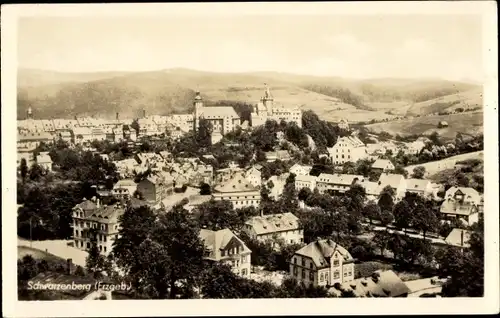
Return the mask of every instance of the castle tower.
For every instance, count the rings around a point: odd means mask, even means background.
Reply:
[[[203,100],[200,94],[200,92],[198,89],[196,92],[196,95],[194,99],[194,119],[193,117],[194,127],[195,132],[199,124],[199,119],[202,115],[203,105]]]
[[[271,113],[273,109],[273,102],[274,100],[271,93],[267,83],[265,83],[265,92],[264,96],[262,100],[264,105],[265,106],[268,113]]]
[[[30,106],[27,110],[27,119],[33,119],[32,109]]]

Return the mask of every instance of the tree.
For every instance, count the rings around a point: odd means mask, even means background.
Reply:
[[[205,227],[212,230],[219,230],[227,228],[234,230],[239,230],[243,223],[238,214],[234,209],[233,205],[230,201],[224,200],[219,201],[211,200],[199,205],[194,212],[194,214],[199,222],[200,226]]]
[[[396,226],[401,229],[404,229],[405,235],[407,230],[410,226],[411,226],[413,218],[412,210],[407,201],[403,200],[402,200],[396,204],[393,211],[395,223]]]
[[[34,163],[31,168],[29,174],[30,179],[33,181],[39,181],[42,176],[44,175],[44,171],[42,167],[39,165],[35,163]]]
[[[439,219],[431,208],[425,204],[420,203],[416,206],[412,214],[414,215],[413,220],[413,227],[418,230],[423,232],[423,238],[425,241],[426,235],[429,231],[434,231],[438,229],[439,223]]]
[[[379,206],[381,211],[392,211],[394,207],[394,200],[395,192],[393,188],[389,185],[387,186],[386,186],[382,189],[378,203],[378,207]]]
[[[196,141],[199,147],[209,147],[211,144],[211,137],[213,130],[212,124],[211,124],[209,120],[203,118],[199,120],[199,124],[196,130]]]
[[[373,241],[375,244],[380,250],[380,255],[383,256],[385,251],[388,247],[391,239],[391,235],[386,231],[377,231],[374,236]]]
[[[382,225],[386,227],[394,221],[394,217],[393,213],[387,210],[382,210],[380,214],[380,221]]]
[[[306,187],[302,188],[301,188],[298,194],[298,198],[299,200],[304,202],[305,201],[312,195],[312,192],[310,188]]]
[[[412,178],[419,179],[423,179],[425,175],[426,171],[426,170],[425,166],[418,166],[413,169]]]
[[[199,285],[200,275],[203,266],[204,246],[199,237],[199,229],[198,224],[182,206],[176,205],[167,213],[163,212],[157,215],[147,207],[130,208],[121,216],[121,228],[113,252],[118,264],[126,273],[126,279],[130,281],[137,292],[150,298],[159,299],[171,298],[169,299],[192,297],[194,293],[194,288]]]
[[[210,195],[211,193],[211,189],[210,185],[206,183],[202,183],[200,187],[200,195]]]
[[[363,216],[369,219],[371,225],[372,223],[373,225],[373,219],[380,219],[380,215],[381,211],[378,205],[377,205],[373,203],[368,203],[363,210]]]
[[[28,175],[28,168],[27,163],[25,158],[22,158],[20,164],[20,170],[21,176],[23,183],[25,182]]]

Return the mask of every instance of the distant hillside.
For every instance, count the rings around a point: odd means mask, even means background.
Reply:
[[[429,135],[434,132],[438,132],[441,137],[450,139],[455,138],[457,132],[473,135],[477,135],[483,133],[483,112],[479,111],[480,112],[470,112],[457,114],[445,115],[426,116],[409,119],[385,122],[368,125],[365,126],[369,131],[377,133],[384,131],[394,135],[398,134],[402,136],[415,134],[420,135]],[[446,121],[450,126],[446,128],[437,128],[440,121]]]
[[[192,110],[192,100],[195,89],[200,89],[203,97],[208,101],[240,102],[247,104],[256,104],[264,92],[264,83],[270,85],[276,104],[313,110],[323,119],[333,121],[346,117],[350,122],[388,119],[392,119],[399,109],[419,108],[417,101],[434,98],[443,94],[454,94],[477,88],[476,85],[436,80],[426,80],[418,81],[401,79],[359,80],[343,79],[339,77],[324,77],[268,72],[242,73],[222,73],[204,72],[186,69],[173,69],[150,72],[129,73],[123,72],[68,74],[49,71],[21,69],[18,75],[18,117],[23,118],[28,106],[32,107],[37,118],[63,117],[69,118],[78,115],[97,115],[103,117],[113,117],[117,111],[124,117],[136,117],[144,108],[148,114],[165,114],[186,112]]]

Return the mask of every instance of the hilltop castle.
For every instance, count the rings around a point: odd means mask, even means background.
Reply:
[[[254,127],[262,125],[268,120],[274,120],[279,123],[283,120],[286,122],[295,122],[298,127],[302,127],[302,111],[298,108],[289,109],[282,106],[276,107],[274,104],[274,99],[267,84],[266,85],[265,92],[259,103],[255,105],[251,115],[252,126]]]

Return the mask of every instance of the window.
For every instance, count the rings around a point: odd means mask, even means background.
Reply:
[[[106,246],[104,246],[104,252],[106,252]]]
[[[295,267],[293,269],[293,274],[296,276],[298,276],[298,269],[299,268]]]
[[[302,270],[302,276],[301,274],[302,279],[306,279],[305,278],[306,274],[305,276],[306,272],[303,268]]]
[[[99,251],[102,252],[102,247],[103,246],[99,245]]]
[[[310,265],[311,270],[313,267],[313,262],[311,260]]]
[[[225,256],[225,252],[223,249],[221,252],[221,256]]]
[[[344,271],[343,275],[344,273],[344,277],[347,277],[347,273],[348,275],[347,271]]]
[[[241,272],[243,276],[246,276],[247,274],[247,269],[242,269],[242,272]]]
[[[297,264],[297,258],[295,256],[294,261],[294,263]]]
[[[306,262],[304,258],[302,260],[302,266],[306,267],[304,266],[306,266]]]
[[[314,281],[314,272],[311,271],[309,274],[309,279],[310,281]]]
[[[334,272],[334,279],[336,279],[340,278],[340,274],[338,270]]]
[[[339,261],[340,260],[336,259],[334,261],[334,266],[339,266]]]
[[[322,282],[324,281],[324,273],[321,273],[319,277],[319,281]]]

